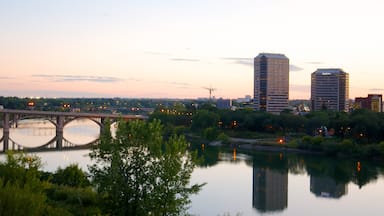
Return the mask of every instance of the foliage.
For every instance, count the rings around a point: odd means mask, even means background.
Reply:
[[[81,187],[73,187],[61,185],[57,185],[53,184],[46,190],[47,198],[48,198],[47,202],[52,209],[56,211],[61,211],[60,215],[97,215],[101,214],[101,210],[98,206],[100,205],[97,193],[90,187],[85,188]]]
[[[6,162],[0,163],[0,215],[61,215],[96,215],[100,213],[97,200],[97,194],[90,187],[86,188],[80,188],[84,186],[74,179],[81,176],[77,165],[72,165],[68,168],[60,169],[50,178],[51,174],[40,172],[41,164],[40,158],[22,153],[15,154],[9,150]],[[47,183],[49,179],[56,181],[60,178],[60,184],[72,184],[72,187]],[[55,176],[58,172],[60,174]],[[69,179],[64,179],[66,177]]]
[[[52,183],[60,185],[65,185],[73,187],[85,187],[90,185],[90,182],[87,177],[86,173],[85,173],[79,168],[77,164],[72,164],[63,169],[59,167],[57,171],[53,174],[51,181]]]
[[[219,115],[211,111],[205,110],[200,110],[193,116],[192,121],[191,129],[194,130],[203,130],[206,128],[213,127],[217,127],[220,117]]]
[[[38,216],[43,214],[45,205],[46,196],[40,190],[38,191],[36,190],[28,184],[18,182],[20,181],[9,181],[5,184],[4,178],[0,178],[0,183],[1,187],[0,192],[0,215],[14,216],[23,215],[34,215]]]
[[[38,170],[41,166],[40,159],[34,156],[29,156],[23,153],[18,154],[8,151],[7,154],[7,161],[0,163],[0,215],[42,215],[44,211],[46,197],[44,193],[43,194],[44,184],[39,179],[39,174]]]
[[[11,151],[7,151],[7,157],[6,162],[0,163],[0,177],[3,178],[3,187],[9,182],[12,184],[17,184],[21,187],[25,187],[23,186],[28,184],[32,191],[33,190],[38,191],[42,189],[42,185],[40,183],[40,172],[38,171],[41,166],[41,162],[40,158],[22,153],[15,154]]]
[[[217,128],[215,127],[207,127],[209,128],[205,128],[203,132],[204,137],[210,141],[211,141],[215,140],[218,136],[219,133]]]
[[[230,137],[224,133],[222,131],[217,137],[218,140],[225,144],[229,144],[230,142]]]
[[[151,214],[162,215],[179,215],[185,213],[186,208],[190,201],[188,197],[190,194],[197,193],[202,185],[196,185],[189,186],[189,179],[195,165],[192,154],[187,151],[188,144],[183,136],[171,136],[168,140],[164,140],[162,136],[162,127],[159,120],[155,120],[149,123],[140,121],[130,121],[126,122],[120,121],[115,139],[112,137],[107,126],[102,135],[100,144],[93,149],[90,155],[92,159],[96,162],[95,165],[89,167],[95,187],[104,200],[104,209],[106,213],[114,215],[147,215]]]

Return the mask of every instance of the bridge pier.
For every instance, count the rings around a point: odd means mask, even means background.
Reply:
[[[9,121],[10,114],[8,113],[4,113],[4,117],[3,132],[3,150],[4,152],[8,150],[9,148],[9,136],[10,130],[9,132],[10,128]]]
[[[58,149],[62,149],[63,145],[63,136],[64,120],[64,116],[57,116],[56,123],[56,148]]]
[[[103,117],[101,117],[100,122],[101,123],[100,126],[100,137],[103,133],[106,119]]]

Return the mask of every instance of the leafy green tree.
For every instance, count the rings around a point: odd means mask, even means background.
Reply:
[[[13,154],[10,150],[7,154],[7,160],[0,163],[0,215],[5,215],[10,216],[15,215],[42,215],[44,211],[45,207],[46,196],[43,192],[44,187],[43,183],[39,181],[39,174],[38,170],[41,166],[40,159],[34,156],[29,156],[23,153],[17,154]]]
[[[220,116],[214,112],[206,110],[199,110],[201,111],[196,112],[192,119],[192,123],[191,128],[194,130],[203,130],[206,128],[213,127],[217,127],[218,122],[220,118]]]
[[[23,215],[34,215],[38,216],[43,214],[45,206],[46,197],[42,190],[36,190],[28,184],[23,184],[17,181],[13,182],[9,181],[5,184],[4,178],[0,178],[0,215],[14,216]]]
[[[96,163],[89,167],[92,176],[93,182],[104,201],[105,213],[115,215],[180,215],[185,213],[187,206],[190,202],[189,195],[198,192],[201,186],[196,184],[190,186],[189,182],[191,174],[195,165],[192,154],[187,149],[188,144],[183,136],[171,136],[168,140],[164,140],[162,134],[162,127],[158,119],[148,123],[143,121],[120,121],[115,139],[111,136],[109,126],[106,126],[101,138],[101,143],[92,150],[91,157]]]
[[[85,173],[79,168],[77,164],[72,164],[63,169],[59,167],[58,169],[53,175],[51,182],[55,184],[61,185],[65,185],[73,187],[85,187],[90,185],[90,183],[87,177],[86,173]]]
[[[203,134],[204,132],[204,137],[210,141],[212,141],[216,139],[219,134],[219,132],[217,128],[213,127],[209,127],[209,128],[204,129]]]

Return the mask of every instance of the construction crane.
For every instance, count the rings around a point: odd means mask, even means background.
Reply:
[[[209,101],[211,101],[212,97],[212,93],[217,89],[210,87],[202,87],[205,89],[209,91]]]

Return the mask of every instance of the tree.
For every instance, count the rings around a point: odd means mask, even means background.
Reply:
[[[73,187],[85,187],[90,185],[90,183],[85,173],[79,168],[77,164],[72,164],[63,169],[59,167],[58,169],[53,175],[51,182],[60,185],[65,185]]]
[[[45,207],[46,196],[43,192],[44,187],[42,183],[39,179],[39,174],[38,170],[41,166],[40,159],[34,156],[29,156],[22,153],[15,155],[9,151],[7,155],[7,160],[4,162],[0,162],[0,215],[42,215],[44,211]]]
[[[168,140],[164,140],[162,134],[162,127],[158,119],[148,123],[143,121],[120,121],[115,139],[111,136],[109,126],[106,126],[102,135],[100,144],[92,149],[90,156],[96,163],[89,167],[96,188],[104,200],[106,214],[119,215],[180,215],[184,213],[187,207],[190,202],[189,195],[198,192],[202,185],[195,184],[189,187],[189,180],[195,164],[191,152],[187,151],[188,144],[183,136],[172,135]]]
[[[220,116],[214,112],[213,112],[206,110],[201,110],[197,112],[196,113],[192,119],[192,123],[191,128],[194,130],[203,130],[206,128],[213,127],[217,127],[218,122],[220,118]]]

